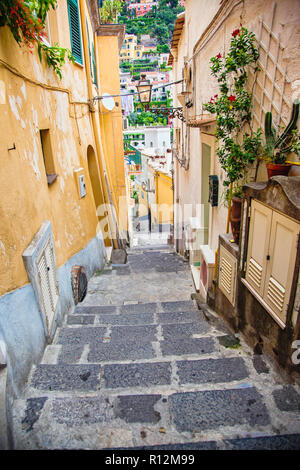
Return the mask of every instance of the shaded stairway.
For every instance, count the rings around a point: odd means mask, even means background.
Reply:
[[[295,386],[285,384],[261,356],[254,356],[250,350],[228,331],[224,324],[211,312],[204,307],[202,312],[190,298],[193,289],[188,265],[168,247],[139,247],[129,251],[127,265],[123,267],[108,266],[90,280],[88,297],[65,320],[65,324],[58,330],[53,344],[48,346],[40,364],[34,367],[23,397],[14,404],[14,440],[16,449],[103,449],[114,448],[197,449],[241,449],[262,448],[285,449],[300,448],[300,397]]]

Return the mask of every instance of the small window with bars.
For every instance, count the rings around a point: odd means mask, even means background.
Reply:
[[[77,63],[83,65],[82,47],[81,42],[80,16],[79,11],[78,4],[78,0],[67,0],[68,7],[69,21],[70,29],[71,49]]]

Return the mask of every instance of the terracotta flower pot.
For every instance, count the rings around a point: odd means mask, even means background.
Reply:
[[[266,163],[267,172],[268,176],[268,179],[272,177],[272,176],[281,175],[287,176],[289,172],[291,165],[289,164],[283,163],[285,164]]]
[[[241,216],[241,211],[242,203],[243,199],[239,197],[233,196],[231,202],[230,218],[231,228],[232,232],[235,243],[239,243],[240,228]]]

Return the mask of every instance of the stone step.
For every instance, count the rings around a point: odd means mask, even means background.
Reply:
[[[166,312],[154,314],[155,313],[122,313],[108,314],[110,313],[102,314],[71,314],[67,316],[66,324],[74,326],[77,325],[120,325],[128,326],[154,324],[186,323],[202,321],[207,322],[201,311],[192,310],[194,311],[180,312]]]
[[[296,448],[300,441],[300,434],[281,435],[272,434],[276,420],[268,411],[265,398],[255,387],[233,388],[228,389],[198,390],[191,392],[174,392],[114,394],[109,391],[100,395],[85,395],[76,396],[64,395],[31,397],[26,400],[18,400],[14,410],[15,416],[22,417],[17,420],[18,430],[16,434],[16,448],[26,449],[28,444],[30,449],[105,449],[109,448],[140,449],[199,449],[204,448],[261,449],[266,448],[275,449]],[[205,431],[205,441],[199,443],[199,436]]]
[[[196,311],[200,312],[192,300],[188,300],[184,301],[164,302],[138,303],[123,305],[109,305],[91,306],[77,305],[72,314],[89,315],[97,315],[125,313],[160,313],[164,312],[173,313],[177,313],[191,311]]]
[[[91,348],[89,359],[98,360],[99,364],[95,363],[75,364],[65,363],[60,361],[56,364],[40,364],[34,369],[29,388],[45,392],[83,392],[92,393],[109,389],[142,389],[150,387],[170,386],[177,388],[184,385],[203,384],[221,384],[244,381],[249,378],[249,372],[242,357],[210,358],[201,358],[185,360],[172,358],[171,362],[167,357],[159,359],[153,357],[153,352],[148,348],[149,344],[142,344],[144,356],[148,354],[148,361],[136,362],[126,362],[102,363],[113,358],[108,354],[113,350],[95,349]],[[139,355],[135,352],[135,359]]]

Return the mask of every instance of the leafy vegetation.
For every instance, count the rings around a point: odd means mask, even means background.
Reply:
[[[66,48],[62,48],[56,42],[53,47],[44,42],[47,37],[45,29],[45,25],[47,13],[51,8],[55,9],[57,4],[57,0],[0,0],[0,26],[8,26],[14,38],[19,45],[25,47],[32,53],[35,45],[37,47],[40,60],[44,57],[48,66],[53,68],[56,74],[61,78],[61,69],[66,57],[73,62],[75,60],[70,50]]]
[[[123,9],[118,19],[118,23],[126,25],[126,32],[129,34],[134,34],[140,39],[141,35],[145,35],[147,34],[153,37],[157,38],[158,44],[157,51],[160,53],[165,52],[169,52],[169,44],[172,38],[173,31],[176,17],[180,12],[184,11],[184,8],[178,5],[178,0],[160,0],[157,8],[147,14],[138,18],[131,18],[129,10],[124,2]]]
[[[232,197],[232,188],[239,192],[239,180],[246,177],[247,169],[258,157],[261,147],[261,128],[254,132],[251,127],[252,113],[251,95],[246,89],[248,77],[247,67],[252,67],[257,70],[258,51],[255,44],[255,34],[242,27],[233,31],[229,53],[224,57],[219,54],[211,58],[211,71],[213,76],[217,78],[220,92],[213,97],[203,108],[216,115],[216,135],[218,142],[218,148],[217,153],[221,166],[226,173],[226,177],[223,183],[227,190],[227,200]],[[245,126],[248,126],[249,133],[245,132]]]

